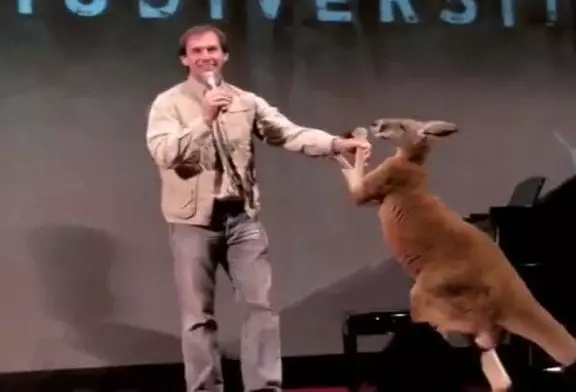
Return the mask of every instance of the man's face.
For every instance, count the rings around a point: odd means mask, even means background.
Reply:
[[[186,43],[186,52],[184,56],[181,56],[181,61],[183,65],[189,68],[190,72],[193,76],[201,77],[204,72],[211,72],[220,73],[223,66],[228,61],[228,54],[223,52],[219,39],[216,33],[210,31],[202,33],[196,34],[189,37]]]

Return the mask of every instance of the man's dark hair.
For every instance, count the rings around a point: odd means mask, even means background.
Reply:
[[[221,48],[224,53],[229,53],[229,49],[227,37],[225,33],[220,29],[214,25],[210,24],[204,24],[200,25],[193,26],[186,30],[181,36],[179,40],[179,56],[183,56],[186,55],[186,45],[188,40],[191,36],[203,34],[209,32],[211,32],[217,35]]]

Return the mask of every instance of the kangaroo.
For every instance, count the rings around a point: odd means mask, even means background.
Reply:
[[[397,259],[414,279],[410,294],[410,310],[412,320],[417,323],[427,323],[445,337],[449,332],[470,334],[481,351],[481,364],[483,372],[494,392],[509,391],[512,381],[499,359],[496,350],[502,332],[507,331],[532,341],[563,366],[571,368],[576,361],[576,341],[560,323],[537,301],[497,244],[486,234],[464,220],[430,191],[424,166],[434,141],[445,138],[456,133],[458,129],[455,124],[443,121],[420,121],[412,119],[379,119],[372,123],[370,131],[375,138],[391,141],[397,149],[395,153],[365,175],[366,160],[360,151],[356,153],[353,164],[341,154],[335,157],[339,163],[352,199],[357,205],[376,204],[385,240]],[[348,137],[368,138],[369,131],[365,128],[357,128]]]

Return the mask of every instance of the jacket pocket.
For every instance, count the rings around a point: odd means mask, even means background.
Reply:
[[[255,114],[253,109],[237,101],[233,101],[226,111],[221,117],[221,121],[225,129],[231,128],[232,132],[246,132],[250,133],[252,126]]]
[[[171,170],[162,171],[162,193],[161,197],[162,211],[167,216],[182,219],[187,219],[193,216],[196,212],[197,205],[198,175],[185,179],[181,178],[175,171]]]

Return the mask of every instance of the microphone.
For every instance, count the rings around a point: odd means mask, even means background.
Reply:
[[[215,72],[211,71],[209,71],[203,73],[203,77],[210,90],[216,89],[218,86],[217,80]],[[227,111],[227,107],[225,106],[221,106],[219,112],[220,113],[226,112]]]
[[[210,89],[214,89],[217,88],[217,84],[216,77],[215,73],[211,71],[203,73],[203,77],[206,83],[209,87]]]

